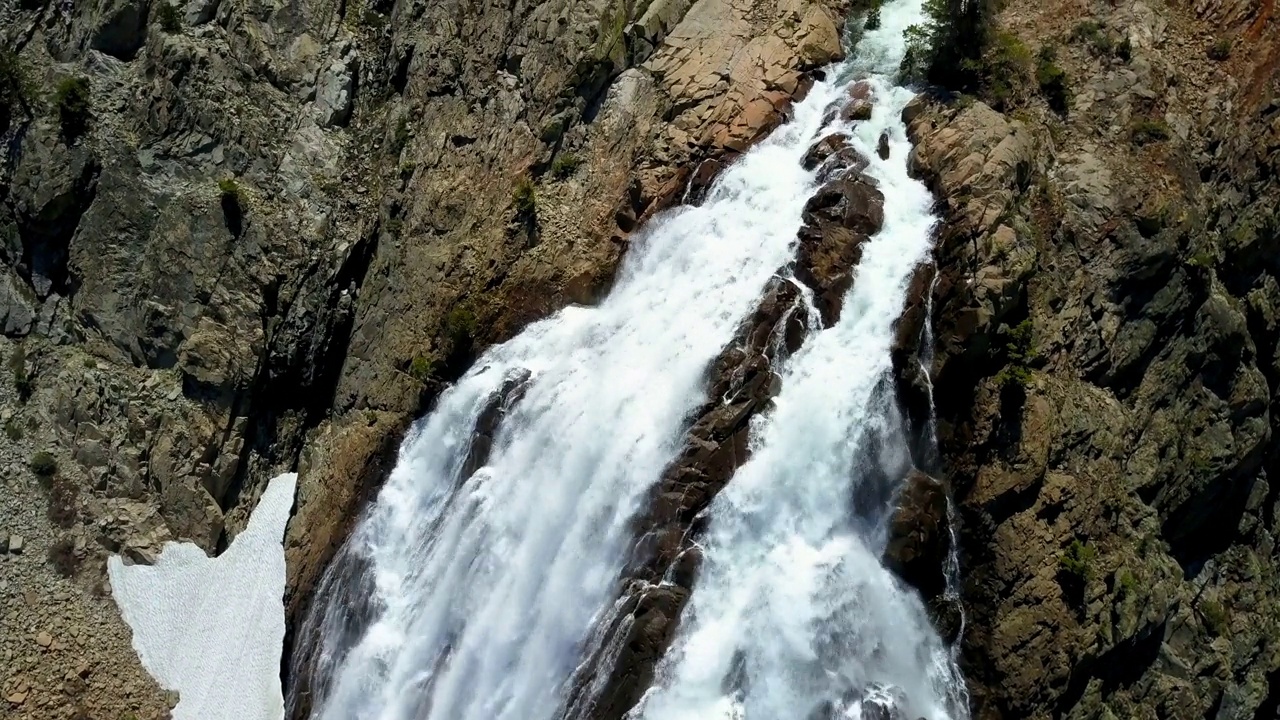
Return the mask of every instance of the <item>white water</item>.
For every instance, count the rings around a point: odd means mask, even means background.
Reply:
[[[279,720],[285,714],[279,673],[285,628],[283,600],[286,568],[282,541],[292,506],[297,475],[290,473],[272,479],[244,529],[221,556],[210,558],[195,544],[167,543],[154,565],[125,565],[118,555],[107,560],[112,594],[133,634],[133,645],[144,667],[163,688],[179,692],[180,700],[172,713],[174,720]]]
[[[799,160],[819,132],[823,110],[841,90],[821,82],[796,110],[795,119],[728,169],[700,208],[681,208],[654,221],[635,239],[613,292],[598,308],[568,308],[486,354],[464,378],[443,394],[437,407],[403,446],[397,467],[347,548],[372,565],[376,618],[353,643],[342,598],[335,593],[315,621],[323,638],[312,689],[312,717],[329,720],[545,720],[556,716],[595,619],[610,606],[631,534],[630,520],[678,446],[688,413],[704,400],[704,372],[752,308],[772,273],[793,258],[802,207],[815,188],[813,173],[802,170]],[[460,478],[472,426],[488,398],[506,379],[524,371],[533,373],[526,392],[501,423],[488,464],[468,479]]]
[[[929,259],[932,219],[930,193],[907,173],[908,142],[899,114],[914,94],[891,83],[902,54],[902,30],[922,20],[920,0],[903,0],[883,6],[881,30],[863,36],[852,74],[872,77],[876,101],[872,118],[853,129],[853,144],[872,161],[868,171],[885,195],[885,224],[866,247],[839,323],[815,335],[789,360],[774,411],[753,427],[753,456],[709,507],[710,524],[703,542],[705,560],[675,645],[659,669],[659,681],[631,716],[648,720],[750,720],[890,717],[937,720],[967,717],[965,691],[947,646],[937,637],[918,598],[880,565],[885,508],[859,518],[851,501],[860,483],[874,483],[879,469],[869,446],[893,431],[894,410],[887,392],[893,324],[902,312],[906,288],[915,268]],[[887,162],[874,153],[881,131],[889,132],[891,153]]]

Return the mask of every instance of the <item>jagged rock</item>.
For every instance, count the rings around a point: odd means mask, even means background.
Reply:
[[[317,75],[315,91],[315,104],[317,120],[322,127],[345,126],[350,119],[354,101],[358,63],[354,51],[348,51]]]
[[[890,156],[890,150],[889,137],[887,131],[880,135],[877,146],[877,155],[883,160],[887,160]]]
[[[208,23],[214,18],[221,0],[188,0],[180,6],[184,21],[189,25],[194,27]]]
[[[0,276],[0,332],[9,336],[24,336],[30,332],[36,319],[36,311],[33,294],[30,288],[6,269]]]

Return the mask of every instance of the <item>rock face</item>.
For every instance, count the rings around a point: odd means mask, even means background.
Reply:
[[[1035,51],[1053,38],[1074,99],[1065,118],[1035,94],[1006,116],[983,104],[920,99],[907,111],[914,169],[941,199],[936,281],[918,284],[931,289],[936,351],[931,367],[942,461],[957,501],[967,619],[963,653],[976,718],[1273,717],[1280,704],[1280,656],[1273,644],[1280,627],[1280,559],[1276,555],[1275,420],[1270,413],[1278,388],[1274,216],[1280,194],[1273,172],[1276,38],[1264,10],[1210,0],[1192,8],[1121,2],[1103,18],[1089,18],[1082,7],[1011,2],[998,19],[1002,29]],[[1251,43],[1249,56],[1211,63],[1205,54],[1210,28]],[[1101,38],[1070,35],[1074,26],[1100,19]],[[1108,39],[1125,43],[1126,56],[1098,52]],[[909,377],[899,396],[919,397]],[[920,403],[903,402],[919,423]],[[894,357],[901,379],[911,368]]]
[[[377,487],[408,422],[485,348],[570,302],[591,303],[607,288],[630,234],[644,219],[686,195],[695,200],[723,166],[777,125],[812,84],[811,72],[841,57],[842,0],[621,2],[593,0],[482,6],[463,2],[375,2],[357,7],[303,2],[268,8],[231,0],[186,0],[169,13],[157,3],[116,0],[67,4],[12,3],[0,8],[0,33],[34,87],[51,100],[63,79],[84,78],[85,107],[26,99],[4,109],[6,155],[0,166],[0,340],[15,399],[1,447],[16,464],[42,449],[57,457],[57,477],[82,498],[68,535],[81,539],[78,583],[97,588],[107,551],[146,562],[167,539],[186,539],[217,551],[240,529],[269,476],[301,468],[297,505],[287,538],[290,613],[295,618],[359,508]],[[150,717],[167,700],[150,688],[84,708],[90,715]],[[37,693],[22,703],[18,717],[45,717],[64,706]],[[69,607],[110,611],[110,600],[85,593],[65,601]],[[26,503],[24,519],[57,536],[40,503]],[[0,658],[29,656],[10,642],[6,633]],[[0,682],[22,671],[0,664]]]

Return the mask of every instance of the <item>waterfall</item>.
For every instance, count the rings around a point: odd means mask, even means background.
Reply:
[[[856,78],[870,77],[878,98],[872,117],[850,131],[886,198],[884,227],[868,244],[838,324],[814,334],[787,363],[775,409],[753,427],[755,454],[714,503],[705,543],[706,561],[676,642],[637,718],[799,718],[822,703],[846,717],[885,697],[917,716],[958,720],[964,713],[954,664],[917,599],[880,566],[883,518],[850,511],[849,498],[861,476],[867,442],[886,434],[896,415],[888,380],[890,326],[901,311],[908,276],[930,251],[930,197],[906,172],[908,144],[898,116],[911,94],[888,80],[903,52],[902,30],[922,19],[921,0],[895,0],[883,8],[881,29],[863,36],[856,59],[837,68],[796,107],[793,119],[728,167],[699,207],[680,207],[656,217],[634,238],[611,294],[598,307],[570,307],[485,353],[409,433],[392,474],[323,578],[294,657],[289,709],[319,720],[552,720],[564,715],[567,687],[597,638],[596,626],[610,611],[643,504],[681,443],[691,412],[706,402],[705,371],[755,306],[766,283],[795,257],[802,212],[818,181],[799,161],[812,143],[832,129],[826,111]],[[881,130],[890,132],[891,160],[875,160]]]
[[[300,635],[323,639],[306,653],[311,716],[320,719],[542,720],[557,716],[565,683],[579,662],[594,619],[609,607],[631,538],[630,521],[673,454],[690,411],[705,401],[704,372],[754,305],[767,281],[793,258],[802,208],[815,187],[815,177],[798,162],[823,125],[822,110],[838,96],[839,87],[819,82],[785,125],[724,172],[700,207],[680,207],[652,221],[634,240],[612,293],[597,307],[570,307],[484,354],[405,440],[390,478],[340,554],[353,561],[334,563]],[[472,430],[496,414],[501,417],[479,468]],[[368,592],[367,611],[352,612],[351,597]],[[333,576],[354,570],[364,578]]]
[[[919,718],[956,720],[967,716],[965,690],[950,648],[939,639],[918,596],[881,566],[888,502],[858,509],[853,499],[867,485],[882,482],[885,471],[878,447],[894,434],[890,347],[912,273],[929,259],[933,219],[929,191],[907,173],[908,140],[899,115],[913,94],[891,81],[901,59],[903,29],[921,19],[921,1],[908,0],[883,6],[881,29],[865,33],[845,74],[871,79],[877,101],[872,118],[853,127],[850,140],[871,163],[867,171],[885,195],[885,223],[866,246],[839,322],[811,337],[787,362],[774,410],[753,426],[753,455],[709,508],[709,526],[701,541],[705,561],[675,643],[659,670],[658,680],[630,717],[647,720],[731,720],[763,718]],[[881,161],[873,150],[882,131],[890,135],[890,158]]]

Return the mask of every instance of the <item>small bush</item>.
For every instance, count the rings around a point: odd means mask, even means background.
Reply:
[[[47,511],[47,518],[57,527],[68,528],[75,524],[78,514],[78,506],[79,492],[78,488],[72,481],[60,476],[55,476],[50,484]]]
[[[1004,110],[1012,106],[1019,96],[1032,65],[1032,56],[1029,49],[1015,36],[1006,32],[997,32],[986,53],[982,58],[982,66],[980,71],[984,98],[996,109]]]
[[[552,175],[555,179],[562,180],[572,176],[583,163],[585,161],[579,156],[572,153],[564,153],[557,156],[553,162],[550,169]]]
[[[1079,23],[1074,27],[1069,37],[1071,41],[1084,43],[1094,55],[1103,56],[1112,54],[1115,48],[1115,44],[1105,26],[1095,20],[1087,20]]]
[[[1134,122],[1131,128],[1131,138],[1135,145],[1141,146],[1168,140],[1171,136],[1169,127],[1163,120],[1155,119],[1141,119]]]
[[[1051,109],[1061,115],[1065,115],[1068,111],[1070,100],[1070,95],[1065,72],[1056,62],[1056,51],[1054,47],[1047,45],[1040,50],[1037,66],[1036,77],[1040,89]]]
[[[223,178],[218,181],[219,192],[222,199],[233,199],[238,202],[243,200],[244,192],[235,179],[231,178]]]
[[[432,360],[422,355],[417,355],[411,359],[409,366],[409,374],[415,379],[420,382],[424,382],[431,377],[434,371],[434,364]]]
[[[178,9],[168,1],[163,1],[155,6],[157,21],[163,31],[170,34],[176,34],[181,32],[182,26],[182,18]]]
[[[1129,597],[1133,596],[1137,588],[1137,581],[1132,572],[1127,569],[1123,569],[1118,573],[1117,580],[1117,592],[1122,597]]]
[[[23,429],[16,417],[12,417],[4,423],[4,431],[9,440],[13,442],[20,441],[24,435]]]
[[[89,80],[84,77],[70,77],[62,80],[56,88],[54,99],[64,137],[69,141],[73,141],[86,131],[91,118],[91,98]]]
[[[48,552],[48,559],[58,574],[65,578],[74,577],[80,569],[81,561],[75,550],[74,541],[68,537],[64,537],[55,543]]]
[[[1115,46],[1115,54],[1118,58],[1127,63],[1132,59],[1132,43],[1130,37],[1126,35],[1122,41]]]
[[[1228,612],[1224,605],[1216,600],[1206,599],[1199,602],[1199,609],[1207,627],[1214,635],[1221,636],[1227,634],[1229,619]]]
[[[51,453],[44,451],[38,451],[32,455],[29,464],[32,471],[37,475],[46,478],[51,477],[57,473],[58,467],[57,462]]]
[[[455,344],[469,343],[474,337],[477,323],[474,313],[465,307],[455,306],[446,316],[444,323],[444,330],[447,337]]]
[[[1208,48],[1207,54],[1210,59],[1217,61],[1224,61],[1230,58],[1232,50],[1232,41],[1227,38],[1221,38]]]
[[[1029,318],[1005,332],[1005,352],[1006,364],[995,377],[997,385],[1026,385],[1032,378],[1032,372],[1028,364],[1036,357],[1033,342],[1034,326]]]
[[[1075,538],[1059,559],[1059,568],[1065,574],[1073,578],[1083,581],[1088,580],[1092,575],[1093,571],[1092,564],[1096,556],[1096,549],[1087,543]]]
[[[537,203],[534,183],[529,177],[523,177],[517,182],[513,192],[512,203],[518,217],[527,218],[535,218],[537,213]]]
[[[245,212],[248,206],[247,195],[235,179],[231,178],[222,178],[218,182],[220,202],[227,228],[233,236],[238,238],[242,233]]]

